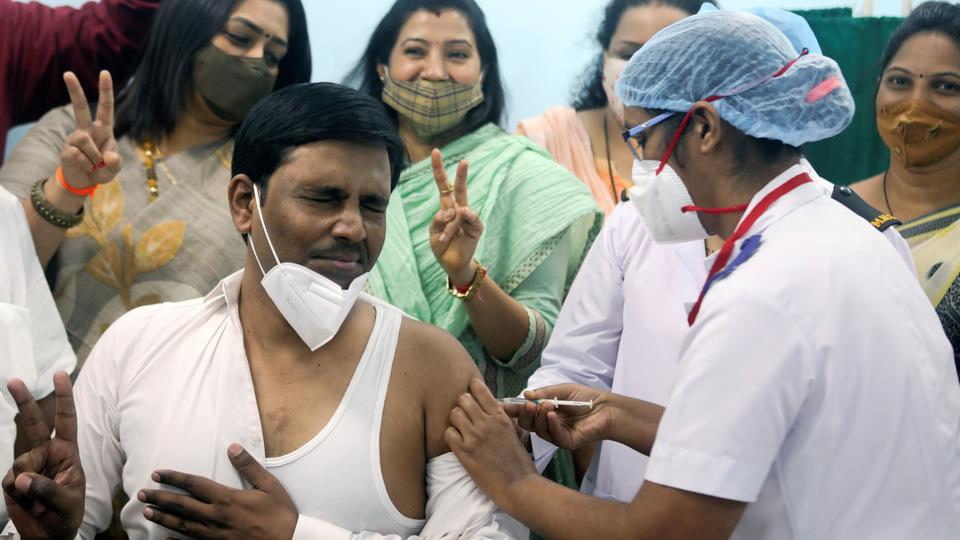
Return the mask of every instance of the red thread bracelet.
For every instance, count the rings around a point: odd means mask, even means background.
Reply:
[[[62,170],[62,167],[58,166],[56,173],[57,178],[60,185],[69,192],[77,196],[84,197],[92,197],[95,193],[98,187],[98,183],[85,188],[77,188],[69,184],[64,177]]]

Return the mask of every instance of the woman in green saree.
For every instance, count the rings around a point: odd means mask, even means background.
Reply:
[[[354,73],[364,91],[383,100],[396,121],[413,165],[403,173],[387,209],[388,231],[386,245],[368,282],[369,291],[424,321],[442,327],[458,338],[475,360],[491,389],[499,396],[514,396],[524,389],[527,377],[534,371],[571,279],[601,222],[595,202],[583,184],[528,140],[507,134],[496,125],[503,113],[504,101],[494,45],[479,7],[471,0],[399,0],[381,21]]]
[[[528,376],[535,371],[566,292],[590,243],[601,226],[602,216],[586,186],[528,139],[506,134],[497,124],[503,117],[504,99],[495,47],[482,12],[473,0],[398,0],[377,26],[366,50],[350,78],[371,96],[382,99],[397,125],[412,164],[402,175],[387,210],[388,233],[385,245],[368,281],[368,291],[423,321],[436,325],[456,336],[476,362],[488,386],[498,397],[517,396],[525,387]],[[574,485],[571,457],[564,453],[545,474],[569,485]]]
[[[953,347],[957,366],[960,372],[960,7],[946,2],[928,2],[919,6],[892,35],[882,60],[883,71],[876,98],[878,130],[891,152],[889,168],[883,173],[853,185],[854,190],[872,205],[894,215],[904,223],[898,229],[910,246],[921,284],[935,308]]]

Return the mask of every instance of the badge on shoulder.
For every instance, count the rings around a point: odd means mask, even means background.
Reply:
[[[890,215],[882,212],[873,207],[866,202],[847,186],[842,186],[838,185],[833,188],[832,198],[866,220],[879,231],[882,232],[892,226],[900,225],[901,221]]]

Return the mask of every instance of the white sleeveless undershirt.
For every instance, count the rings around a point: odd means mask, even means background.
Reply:
[[[376,531],[383,534],[395,534],[405,537],[419,533],[426,521],[404,516],[390,500],[383,479],[380,456],[380,436],[383,410],[402,318],[401,311],[375,303],[376,319],[368,343],[340,404],[326,426],[313,439],[287,455],[265,459],[270,473],[276,476],[291,496],[300,514],[322,519],[351,531]]]

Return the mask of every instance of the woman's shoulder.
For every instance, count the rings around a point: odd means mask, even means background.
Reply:
[[[63,127],[69,133],[75,128],[76,122],[72,106],[68,104],[63,106],[53,108],[42,116],[37,122],[34,128],[43,127],[49,127],[56,126]]]
[[[483,174],[492,174],[498,177],[502,175],[506,185],[514,188],[537,189],[533,186],[549,186],[555,190],[561,189],[565,186],[574,191],[583,191],[592,199],[582,182],[567,169],[555,161],[545,149],[527,137],[507,133],[496,127],[496,131],[488,131],[489,138],[469,155],[471,169]]]
[[[42,178],[47,178],[56,170],[67,135],[74,130],[75,122],[71,106],[65,106],[52,109],[44,114],[17,144],[6,159],[0,171],[0,185],[3,185],[19,197],[27,197],[34,182]]]
[[[559,106],[549,108],[539,115],[526,118],[520,121],[517,126],[517,133],[523,134],[533,128],[537,128],[547,125],[554,125],[560,123],[578,122],[578,112],[572,108],[567,106]]]
[[[575,114],[580,121],[585,124],[597,122],[597,123],[601,122],[606,114],[606,108],[597,108],[593,109],[586,109],[578,111],[575,111]]]
[[[885,208],[886,204],[884,200],[883,191],[883,174],[880,174],[855,182],[849,185],[852,190],[866,202],[875,208]]]

